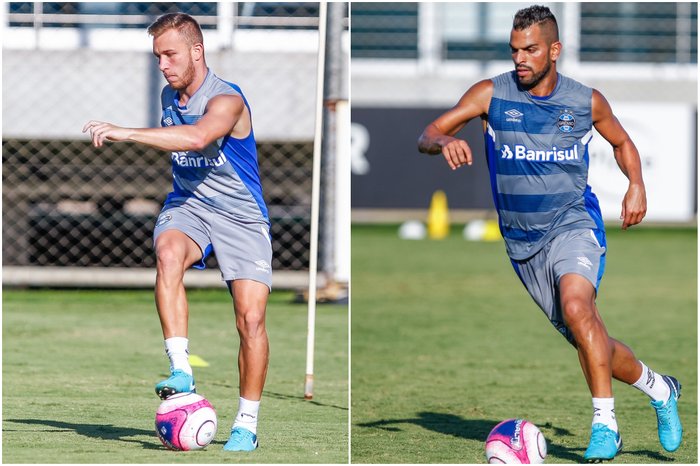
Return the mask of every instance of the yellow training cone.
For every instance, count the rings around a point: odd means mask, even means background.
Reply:
[[[190,366],[195,367],[209,367],[210,365],[209,363],[204,360],[200,357],[199,356],[190,354],[189,356],[189,360]]]
[[[443,191],[439,190],[433,194],[430,205],[427,224],[428,226],[428,234],[431,239],[442,239],[448,236],[450,227],[447,201],[447,197]]]
[[[501,240],[502,236],[500,232],[498,221],[494,220],[487,220],[486,223],[483,235],[483,241],[497,241]]]

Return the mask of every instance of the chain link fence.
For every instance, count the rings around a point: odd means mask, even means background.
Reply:
[[[134,267],[155,267],[155,259],[151,235],[157,214],[172,185],[167,175],[170,169],[169,159],[160,151],[133,144],[110,144],[97,150],[88,142],[80,140],[52,140],[4,139],[3,144],[3,265]],[[260,171],[264,174],[263,188],[270,211],[272,225],[274,268],[284,270],[298,270],[308,268],[308,258],[312,142],[259,143]],[[212,267],[217,265],[213,255],[206,264]]]
[[[308,271],[309,257],[314,112],[316,77],[318,3],[242,2],[222,18],[222,10],[235,4],[210,3],[43,3],[15,2],[6,5],[3,75],[3,143],[2,158],[3,200],[3,266],[105,267],[154,268],[152,233],[157,214],[172,185],[169,153],[135,144],[113,142],[97,150],[80,131],[84,123],[94,118],[134,127],[157,126],[160,116],[158,93],[165,83],[150,52],[151,41],[144,29],[156,15],[171,11],[191,12],[203,25],[208,66],[219,76],[240,85],[252,106],[264,196],[270,212],[274,270]],[[29,32],[36,38],[32,48],[21,44],[18,37]],[[216,267],[216,257],[209,257],[207,267]],[[103,41],[104,34],[111,34],[112,45]],[[70,15],[62,22],[57,22],[61,14]]]

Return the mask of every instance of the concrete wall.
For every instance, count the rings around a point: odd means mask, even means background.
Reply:
[[[153,126],[159,119],[159,91],[166,82],[157,69],[155,59],[151,53],[135,51],[53,50],[4,50],[3,51],[3,136],[42,139],[65,138],[83,138],[81,128],[89,119],[100,119],[131,127]],[[236,53],[226,50],[207,53],[208,66],[219,76],[240,85],[252,107],[256,134],[260,140],[307,140],[313,137],[317,54],[313,53],[270,52],[266,53]]]

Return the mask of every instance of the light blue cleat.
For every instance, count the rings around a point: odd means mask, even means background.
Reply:
[[[171,372],[171,376],[167,379],[160,382],[155,386],[155,391],[160,398],[164,400],[173,395],[179,393],[192,393],[196,392],[195,383],[193,376],[181,370],[178,369]]]
[[[584,459],[591,463],[597,463],[606,460],[612,460],[622,448],[622,440],[620,434],[612,430],[602,423],[596,423],[592,425],[591,438],[587,449],[584,454]]]
[[[664,375],[662,377],[664,382],[669,386],[671,393],[669,398],[665,403],[660,400],[651,402],[651,406],[656,410],[658,431],[659,440],[663,448],[667,451],[672,452],[678,449],[681,443],[683,431],[677,409],[677,401],[681,394],[681,384],[673,377]]]
[[[247,429],[240,427],[235,427],[231,432],[231,436],[223,448],[226,451],[254,451],[258,446],[257,435]]]

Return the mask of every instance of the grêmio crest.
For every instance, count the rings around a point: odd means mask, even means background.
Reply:
[[[564,110],[559,116],[557,120],[557,126],[560,132],[566,133],[570,133],[574,130],[575,122],[575,118],[573,114],[570,110]]]

